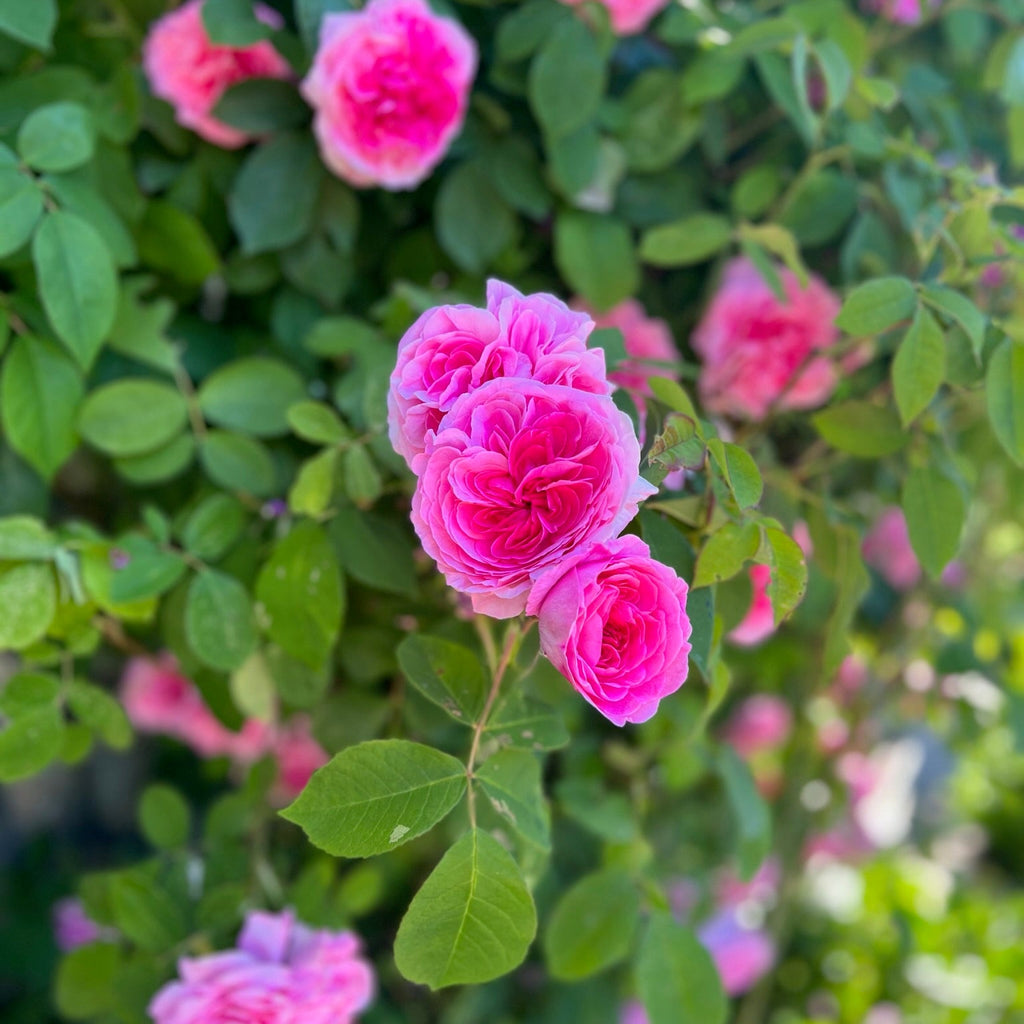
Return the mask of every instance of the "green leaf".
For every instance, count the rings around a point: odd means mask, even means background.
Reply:
[[[178,553],[164,550],[142,537],[129,535],[118,540],[117,548],[124,557],[125,564],[113,569],[110,591],[112,601],[121,604],[133,602],[159,596],[173,587],[186,571],[186,563]]]
[[[175,345],[165,333],[175,314],[174,302],[162,296],[149,302],[143,302],[143,295],[153,288],[153,278],[135,277],[123,281],[117,314],[108,342],[110,348],[122,354],[173,376],[178,365],[178,355]]]
[[[964,331],[970,340],[972,350],[976,358],[980,358],[985,339],[987,318],[969,298],[950,288],[935,285],[922,287],[921,297],[930,306],[944,316],[958,324]]]
[[[92,363],[103,341],[112,328],[117,308],[117,276],[111,255],[97,232],[86,221],[71,213],[57,211],[46,214],[34,235],[32,250],[42,304],[54,329],[82,367],[87,369]]]
[[[33,111],[22,124],[17,137],[18,152],[26,164],[39,172],[61,172],[73,169],[89,161],[93,155],[96,139],[95,127],[90,112],[79,103],[65,101],[42,106]]]
[[[41,521],[26,515],[14,515],[0,518],[0,561],[48,560],[53,557],[57,546],[54,537]]]
[[[554,138],[567,135],[587,124],[597,112],[605,91],[607,79],[607,61],[593,33],[579,18],[562,20],[545,39],[531,64],[528,79],[528,93],[532,109],[546,134]]]
[[[104,943],[92,943],[73,950],[61,959],[56,976],[56,1005],[60,1014],[70,1020],[90,1020],[107,1011],[113,1004],[116,992],[115,979],[120,960],[119,948],[115,945]],[[24,0],[14,0],[20,4]]]
[[[207,570],[197,574],[190,584],[187,595],[184,622],[186,640],[193,653],[206,665],[225,672],[237,669],[256,648],[257,640],[256,624],[249,595],[244,586],[235,578],[214,570]]]
[[[474,828],[451,847],[415,896],[400,925],[394,947],[396,965],[405,978],[433,989],[459,984],[482,984],[509,972],[523,961],[536,932],[536,911],[520,870],[509,853],[487,833]]]
[[[571,210],[560,213],[555,224],[555,262],[567,282],[597,308],[607,309],[633,294],[639,284],[639,272],[630,231],[624,223],[610,216]]]
[[[905,278],[892,276],[873,279],[857,287],[846,297],[835,324],[850,335],[876,335],[913,316],[917,302],[917,297],[913,284]]]
[[[308,234],[312,226],[323,173],[313,141],[307,132],[280,133],[253,151],[243,164],[229,194],[228,205],[231,221],[241,240],[243,252],[248,255],[285,248]]]
[[[988,414],[994,432],[1000,444],[1018,465],[1024,465],[1024,342],[1006,337],[991,355],[986,378],[986,394]]]
[[[78,419],[78,428],[82,438],[108,455],[123,457],[143,454],[165,445],[181,432],[188,420],[187,403],[174,386],[142,378],[117,380],[92,392],[83,403]]]
[[[110,895],[113,912],[113,923],[124,936],[143,950],[153,953],[162,953],[174,947],[187,933],[187,923],[185,919],[185,906],[166,890],[138,872],[124,872],[116,877],[111,886]]]
[[[117,268],[131,267],[138,262],[138,253],[134,238],[119,214],[96,189],[91,171],[87,168],[67,173],[46,175],[43,180],[45,186],[61,209],[80,217],[93,227],[107,248]]]
[[[200,443],[199,456],[204,469],[211,480],[221,487],[265,498],[273,493],[277,485],[274,465],[266,448],[257,441],[244,435],[222,430],[208,431]]]
[[[542,784],[541,765],[536,756],[526,750],[511,748],[494,753],[483,765],[476,769],[475,778],[498,815],[526,840],[543,850],[550,850],[550,821]]]
[[[468,725],[475,723],[483,710],[488,687],[488,680],[478,657],[469,649],[447,640],[423,635],[414,634],[405,638],[396,650],[399,665],[411,684],[426,697],[458,721]]]
[[[25,174],[12,167],[0,166],[0,257],[9,256],[21,248],[30,238],[43,212],[43,194],[34,181]]]
[[[246,526],[248,515],[242,503],[232,496],[221,493],[217,493],[208,496],[192,511],[181,530],[182,544],[194,557],[207,561],[215,561],[221,557],[237,542]]]
[[[295,16],[307,49],[312,53],[316,50],[318,45],[322,18],[326,13],[352,10],[352,4],[347,0],[295,0]]]
[[[251,0],[204,0],[202,10],[203,25],[212,43],[232,47],[247,47],[267,38],[271,32],[271,27],[257,17]]]
[[[934,317],[924,308],[919,307],[912,323],[903,337],[892,364],[892,379],[895,399],[903,425],[907,426],[928,407],[946,376],[946,358],[945,335]]]
[[[195,442],[191,434],[181,434],[166,445],[142,455],[116,459],[114,464],[118,473],[128,481],[139,486],[148,486],[165,482],[181,474],[191,465],[195,451]]]
[[[640,245],[640,257],[646,263],[660,267],[674,267],[691,265],[705,261],[728,245],[732,237],[732,225],[726,218],[716,214],[703,212],[694,214],[676,221],[652,228],[645,232]]]
[[[282,701],[293,707],[310,708],[317,705],[330,685],[331,677],[328,665],[315,669],[298,660],[293,658],[276,645],[272,644],[262,653],[265,663],[276,690]]]
[[[334,494],[341,454],[337,448],[327,448],[302,464],[288,494],[288,506],[293,513],[318,518],[324,515],[330,506]]]
[[[460,761],[434,748],[405,740],[373,740],[345,749],[315,773],[299,797],[280,814],[303,828],[311,843],[335,856],[364,857],[385,853],[425,833],[450,813],[464,793],[466,784],[466,768]]]
[[[708,449],[722,478],[728,487],[740,509],[750,509],[760,501],[763,490],[763,481],[754,459],[745,450],[734,444],[713,438],[708,443]]]
[[[330,524],[330,535],[338,554],[338,559],[344,571],[368,587],[401,596],[414,596],[417,589],[413,549],[406,530],[401,529],[392,519],[345,504]]]
[[[267,135],[305,123],[309,117],[309,109],[291,82],[273,78],[251,78],[234,84],[222,94],[212,111],[213,117],[251,135]]]
[[[39,50],[50,50],[52,36],[58,20],[57,0],[32,0],[28,3],[23,0],[0,0],[0,32],[20,42]]]
[[[702,1024],[725,1024],[728,1015],[729,1005],[719,974],[711,955],[691,929],[676,922],[668,912],[656,911],[652,915],[641,945],[636,965],[637,988],[651,1024],[680,1024],[684,1022],[698,1022]]]
[[[613,843],[628,843],[637,837],[638,828],[630,801],[621,793],[608,791],[598,779],[578,777],[563,779],[556,787],[556,793],[563,812],[571,819],[592,834]]]
[[[315,444],[332,445],[338,444],[350,438],[351,434],[334,410],[325,403],[312,400],[303,400],[290,405],[286,412],[287,422],[293,432],[303,439]]]
[[[825,169],[809,177],[792,196],[780,212],[779,223],[790,230],[803,247],[812,247],[821,245],[836,237],[857,209],[858,188],[855,181],[832,169]]]
[[[849,401],[829,408],[812,416],[812,423],[822,437],[834,448],[862,458],[875,458],[891,454],[904,447],[910,436],[902,429],[896,412],[888,407],[880,407],[866,401]]]
[[[340,631],[345,608],[345,591],[332,546],[321,527],[308,520],[297,524],[288,535],[279,541],[259,574],[255,590],[260,621],[267,635],[291,656],[315,669],[321,667],[328,657]]]
[[[142,795],[138,810],[139,825],[144,836],[153,846],[163,849],[171,849],[183,846],[188,840],[190,821],[189,807],[182,795],[173,787],[162,784],[155,784],[147,787]]]
[[[57,757],[61,749],[64,731],[64,725],[58,705],[53,701],[27,711],[6,724],[0,731],[0,782],[8,783],[30,776],[41,770]],[[0,608],[4,607],[2,594],[0,596]],[[0,650],[6,646],[0,640]]]
[[[612,867],[586,875],[565,892],[554,908],[543,938],[545,957],[551,974],[561,981],[575,981],[588,977],[624,960],[630,951],[640,909],[640,896],[628,872],[621,868]]]
[[[912,547],[925,570],[933,578],[938,578],[945,567],[956,555],[966,514],[964,499],[958,486],[936,467],[930,466],[912,469],[903,486],[902,503]]]
[[[794,539],[782,529],[769,528],[764,531],[769,548],[771,572],[767,592],[773,608],[776,625],[780,624],[800,603],[807,589],[808,571],[803,552]]]
[[[562,748],[569,743],[569,735],[562,717],[548,706],[524,697],[518,690],[511,689],[496,702],[483,735],[502,747],[509,746],[533,750],[550,750]]]
[[[772,847],[772,825],[770,811],[757,789],[749,768],[730,746],[721,746],[717,761],[718,770],[723,780],[737,830],[738,841],[737,852],[740,877],[744,880],[751,879]]]
[[[75,424],[85,389],[79,369],[68,355],[51,343],[39,338],[25,336],[16,340],[7,354],[0,377],[0,419],[7,442],[48,482],[78,446]]]
[[[102,688],[86,681],[76,679],[69,683],[66,690],[67,703],[77,719],[113,749],[124,750],[130,746],[132,738],[132,727],[119,701]]]
[[[515,237],[517,220],[497,190],[481,161],[470,161],[461,164],[446,176],[437,195],[434,212],[438,240],[444,250],[460,268],[475,274],[482,274]]]
[[[199,403],[205,417],[217,425],[258,437],[284,436],[289,430],[287,413],[290,406],[305,397],[305,387],[299,374],[286,363],[266,357],[251,357],[230,362],[213,373],[204,382],[199,392]]]
[[[743,527],[728,521],[707,539],[698,556],[693,582],[694,589],[732,578],[740,572],[746,562],[756,554],[760,544],[760,532],[753,522]]]
[[[382,494],[383,483],[379,470],[365,445],[357,444],[344,449],[341,460],[341,473],[346,495],[359,508],[370,508]]]
[[[31,645],[44,636],[52,621],[57,609],[57,588],[53,568],[47,564],[27,563],[0,570],[0,651],[20,650]]]
[[[156,200],[148,202],[144,214],[137,228],[137,233],[140,259],[149,267],[170,274],[186,285],[199,285],[220,269],[220,257],[204,226],[190,213],[169,202]]]

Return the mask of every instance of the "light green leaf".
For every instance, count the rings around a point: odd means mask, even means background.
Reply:
[[[803,552],[795,540],[782,529],[769,528],[764,531],[769,548],[771,572],[767,592],[772,605],[776,625],[780,624],[800,603],[807,588],[808,572]]]
[[[909,436],[901,427],[896,412],[888,407],[877,406],[865,401],[850,401],[829,408],[813,416],[812,423],[824,439],[834,448],[862,458],[875,458],[891,454],[901,449],[909,441]]]
[[[40,106],[26,118],[18,132],[17,143],[18,152],[26,164],[39,172],[64,172],[80,166],[92,158],[96,141],[95,128],[91,114],[86,108],[75,102],[64,101]]]
[[[257,441],[244,435],[222,430],[214,430],[208,432],[202,439],[199,450],[200,461],[209,478],[221,487],[265,498],[273,493],[277,485],[274,465],[266,448]]]
[[[207,570],[197,574],[190,584],[187,595],[184,620],[185,634],[189,647],[202,662],[212,668],[227,672],[237,669],[256,648],[257,640],[256,624],[249,595],[244,586],[235,578],[214,570]]]
[[[736,445],[714,438],[708,441],[708,449],[722,478],[728,487],[740,509],[750,509],[760,501],[763,490],[763,482],[755,461],[748,452]]]
[[[740,877],[745,880],[751,879],[772,847],[772,825],[770,812],[759,792],[748,767],[730,746],[722,746],[719,752],[717,765],[724,784],[737,829],[738,844],[737,851]]]
[[[315,773],[299,797],[280,814],[303,828],[312,843],[334,856],[365,857],[385,853],[425,833],[450,813],[465,792],[466,770],[462,762],[434,748],[404,740],[373,740],[345,749]]]
[[[919,307],[912,323],[903,338],[892,364],[892,379],[895,399],[904,426],[908,425],[928,407],[946,376],[946,350],[944,333],[934,317],[924,307]]]
[[[117,275],[111,255],[95,229],[77,215],[55,210],[44,217],[33,238],[32,251],[41,300],[54,330],[83,368],[89,368],[113,324],[117,308]]]
[[[247,523],[248,516],[244,506],[233,496],[217,492],[204,498],[188,517],[181,531],[182,544],[191,554],[202,560],[215,561],[224,555],[239,539]]]
[[[185,427],[188,417],[186,400],[173,386],[142,378],[117,380],[94,391],[85,400],[78,418],[78,427],[83,439],[109,455],[123,457],[140,455],[167,444]]]
[[[560,213],[555,224],[555,262],[568,283],[599,309],[610,308],[634,293],[639,284],[639,272],[630,231],[624,223],[610,216],[572,210]]]
[[[912,469],[903,485],[902,504],[912,547],[925,570],[932,578],[938,578],[947,564],[954,558],[957,552],[966,512],[963,496],[958,486],[936,467],[929,466]]]
[[[20,249],[30,238],[43,212],[43,194],[32,179],[14,167],[0,166],[0,257],[6,257]]]
[[[991,355],[986,379],[986,394],[988,414],[994,432],[1000,444],[1018,465],[1024,465],[1024,342],[1006,337]]]
[[[115,980],[120,960],[120,951],[116,945],[105,943],[91,943],[73,950],[61,959],[57,970],[55,999],[58,1010],[62,1016],[75,1021],[93,1019],[110,1009],[116,997],[116,987]],[[11,0],[15,3],[24,4],[24,0]]]
[[[605,91],[607,79],[607,63],[594,35],[580,18],[562,20],[544,40],[530,66],[528,81],[528,93],[532,109],[546,134],[553,138],[567,135],[587,124],[597,112]]]
[[[199,392],[199,404],[206,418],[217,425],[258,437],[284,436],[289,430],[287,415],[289,407],[305,397],[305,387],[299,374],[286,363],[266,357],[253,357],[230,362],[216,371],[205,380]]]
[[[51,701],[28,710],[0,728],[0,782],[11,782],[33,775],[45,767],[58,756],[63,741],[64,725],[58,704]],[[0,608],[4,607],[2,594],[0,594]],[[4,648],[4,643],[0,639],[0,649]]]
[[[365,509],[371,507],[382,494],[383,483],[379,470],[365,445],[357,444],[344,449],[341,459],[341,475],[346,495],[358,508]]]
[[[114,926],[127,938],[143,950],[153,953],[161,953],[172,948],[187,935],[186,905],[141,871],[121,872],[111,884],[110,895]]]
[[[503,747],[509,746],[532,750],[550,750],[562,748],[569,743],[569,735],[562,717],[550,707],[528,699],[515,689],[510,689],[494,706],[483,735]]]
[[[188,805],[180,793],[172,787],[164,784],[155,784],[147,787],[142,795],[138,810],[139,825],[144,836],[153,846],[163,849],[171,849],[185,845],[189,836],[190,814]]]
[[[640,257],[646,263],[660,267],[674,267],[691,265],[705,261],[728,245],[732,237],[732,226],[726,218],[716,214],[701,212],[670,223],[654,227],[645,232],[640,245]]]
[[[126,749],[132,742],[132,727],[119,701],[105,690],[91,683],[76,679],[69,683],[66,690],[67,703],[77,719],[112,748],[118,750]]]
[[[51,47],[51,39],[58,20],[58,11],[57,0],[0,0],[0,32],[35,49],[48,51]]]
[[[330,507],[334,492],[341,455],[337,448],[327,448],[302,464],[288,494],[288,506],[293,513],[318,518],[322,516]]]
[[[870,280],[854,289],[845,299],[835,324],[850,335],[876,335],[913,316],[918,298],[912,284],[907,278],[893,276]]]
[[[52,621],[57,609],[57,587],[53,568],[47,564],[29,563],[14,566],[0,572],[0,651],[20,650],[31,645],[44,636]]]
[[[552,912],[543,940],[546,961],[552,975],[562,981],[576,981],[593,975],[625,959],[631,947],[640,909],[640,896],[628,872],[621,868],[608,868],[585,876],[564,893]]]
[[[711,955],[691,929],[677,923],[668,912],[655,911],[642,941],[636,965],[637,987],[651,1024],[724,1024],[728,1015],[728,1001],[717,969]]]
[[[322,528],[311,521],[304,521],[297,524],[288,535],[279,541],[260,572],[256,585],[259,618],[267,635],[290,655],[315,669],[324,664],[340,631],[345,608],[345,592],[333,548]]]
[[[970,340],[972,350],[976,358],[980,357],[984,344],[987,322],[987,318],[969,298],[959,292],[947,287],[934,285],[922,287],[921,297],[929,305],[941,314],[957,323],[964,331]]]
[[[15,515],[0,518],[0,561],[48,560],[53,557],[57,547],[55,538],[40,520],[26,515]]]
[[[756,554],[760,543],[760,533],[755,523],[749,523],[742,527],[732,522],[727,522],[707,539],[698,556],[693,583],[695,589],[732,578],[740,572],[746,562]]]
[[[458,984],[482,984],[511,971],[523,961],[536,932],[536,911],[520,870],[509,853],[487,833],[475,828],[463,836],[445,855],[414,898],[398,930],[394,949],[397,968],[408,979],[435,989]]]
[[[340,443],[350,438],[351,434],[334,410],[325,403],[312,400],[303,400],[290,405],[286,412],[287,421],[293,432],[303,439],[315,444],[332,445]]]
[[[543,792],[541,766],[536,756],[526,750],[510,748],[493,754],[483,765],[476,769],[475,778],[497,814],[525,839],[543,850],[550,849],[550,818]]]
[[[396,650],[399,665],[411,684],[426,697],[462,724],[472,725],[482,712],[486,698],[488,683],[484,670],[478,658],[471,650],[450,641],[425,635],[414,634],[405,638]]]
[[[461,164],[446,176],[437,195],[434,212],[438,240],[444,250],[461,269],[480,275],[486,270],[515,237],[517,221],[490,178],[482,161],[470,161]]]
[[[114,464],[117,472],[128,481],[139,486],[150,486],[170,480],[184,472],[191,465],[195,451],[195,442],[191,434],[181,434],[167,444],[142,455],[115,459]]]

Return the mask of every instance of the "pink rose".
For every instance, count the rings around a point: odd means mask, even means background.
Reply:
[[[718,913],[698,928],[698,937],[711,954],[727,994],[733,996],[741,994],[750,988],[771,969],[775,956],[773,943],[763,932],[743,927],[734,909],[729,908]]]
[[[296,922],[290,911],[277,914],[251,911],[239,937],[237,949],[179,961],[179,978],[158,991],[147,1009],[156,1024],[351,1024],[374,998],[374,978],[371,966],[361,957],[359,940],[350,932],[316,931]]]
[[[652,393],[647,380],[655,376],[674,379],[676,375],[671,367],[657,364],[678,362],[679,356],[669,328],[664,320],[647,316],[643,306],[637,301],[630,298],[602,314],[592,314],[597,328],[617,328],[622,332],[627,359],[608,375],[613,383],[627,391],[635,398],[650,397]]]
[[[297,715],[280,728],[273,742],[273,751],[278,763],[278,778],[275,787],[282,799],[293,800],[305,787],[313,773],[329,761],[329,756],[313,736],[309,716]]]
[[[646,543],[631,535],[580,549],[539,579],[530,595],[526,613],[538,616],[541,650],[583,697],[615,725],[644,722],[655,714],[660,700],[680,688],[687,677],[691,625],[686,614],[687,585],[672,569],[652,559]]]
[[[692,346],[704,359],[699,385],[702,400],[709,411],[746,420],[762,420],[772,408],[799,409],[817,407],[831,395],[837,383],[837,370],[828,359],[814,354],[829,349],[839,337],[834,322],[841,303],[822,280],[812,274],[806,288],[801,288],[796,276],[783,268],[779,272],[788,301],[780,302],[751,262],[741,257],[728,264],[718,291],[693,335]]]
[[[724,739],[731,744],[740,756],[748,758],[762,751],[775,749],[783,745],[788,739],[792,729],[792,714],[787,704],[780,698],[772,695],[760,694],[745,700],[729,719],[724,731]]]
[[[631,35],[642,31],[653,17],[667,4],[668,0],[599,0],[608,11],[613,29],[618,35]],[[581,3],[585,0],[563,0],[566,4],[575,5]]]
[[[774,612],[768,592],[771,575],[770,567],[756,563],[748,570],[753,592],[751,605],[743,620],[726,635],[730,641],[741,646],[755,646],[776,631]]]
[[[603,351],[586,349],[586,340],[594,325],[586,315],[574,312],[553,296],[542,294],[527,296],[496,280],[488,283],[488,302],[486,310],[466,305],[437,306],[423,313],[401,339],[389,393],[389,433],[393,447],[410,463],[424,450],[427,433],[435,430],[457,399],[488,381],[508,377],[529,378],[600,394],[608,394]]]
[[[411,189],[429,175],[461,128],[476,67],[476,47],[471,37],[453,20],[436,16],[423,0],[372,0],[362,11],[327,14],[322,21],[320,44],[301,91],[315,111],[314,128],[325,164],[339,176],[355,186],[379,185],[390,190]]]
[[[513,378],[490,381],[458,399],[428,440],[426,450],[414,460],[413,469],[419,476],[412,504],[412,520],[423,546],[455,590],[471,595],[475,611],[499,618],[513,617],[524,610],[529,590],[541,575],[587,545],[614,538],[637,513],[639,503],[656,490],[639,476],[639,445],[628,417],[607,397],[564,386]]]
[[[249,46],[237,47],[212,44],[202,21],[202,0],[188,0],[185,4],[160,18],[152,24],[143,47],[143,66],[153,94],[173,105],[178,122],[221,148],[236,148],[246,143],[251,136],[214,118],[210,113],[228,87],[251,78],[287,78],[291,72],[289,65],[267,40]],[[283,25],[279,13],[262,4],[255,4],[255,14],[262,22],[276,29]]]
[[[898,507],[892,506],[882,512],[862,542],[862,554],[866,563],[874,568],[895,590],[910,590],[920,582],[922,572],[920,564],[911,545],[904,512]]]
[[[868,0],[863,5],[866,10],[878,13],[891,22],[910,25],[917,24],[921,21],[926,8],[937,9],[942,0]]]

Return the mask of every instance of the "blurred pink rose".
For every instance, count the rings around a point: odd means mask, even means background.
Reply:
[[[669,0],[599,0],[608,11],[613,29],[618,35],[631,35],[642,31],[653,17],[667,4]],[[575,5],[585,2],[584,0],[563,0],[566,4]]]
[[[647,379],[656,376],[674,379],[676,375],[671,367],[655,364],[678,362],[679,355],[668,326],[664,320],[647,316],[643,306],[636,300],[628,299],[604,313],[591,313],[597,328],[617,328],[622,332],[627,359],[608,375],[613,383],[627,391],[636,399],[652,396]]]
[[[616,725],[644,722],[655,714],[660,700],[680,688],[687,676],[691,626],[686,613],[687,584],[670,568],[651,558],[646,543],[632,535],[594,544],[574,554],[539,578],[532,591],[525,611],[538,617],[542,652],[584,698]]]
[[[729,996],[736,996],[748,990],[772,968],[775,956],[773,943],[767,935],[758,930],[743,927],[734,909],[726,909],[719,912],[698,928],[698,937],[711,954],[720,975],[724,989]]]
[[[692,346],[704,359],[698,388],[709,411],[747,420],[761,420],[771,408],[800,409],[819,406],[832,394],[838,380],[837,370],[828,359],[814,354],[828,350],[839,337],[834,322],[841,303],[822,280],[812,274],[806,288],[802,288],[794,274],[783,268],[779,272],[788,300],[781,303],[750,261],[739,257],[728,264],[718,291],[693,335]]]
[[[351,1024],[373,1000],[375,985],[372,966],[360,956],[360,942],[352,932],[317,931],[296,922],[291,912],[276,914],[259,911],[248,914],[235,950],[179,960],[179,979],[162,986],[147,1009],[155,1024]]]
[[[638,1000],[630,1000],[621,1006],[619,1020],[619,1024],[649,1024],[649,1019],[643,1006]]]
[[[910,590],[919,583],[922,573],[920,564],[911,546],[905,516],[900,507],[892,506],[883,511],[863,541],[862,554],[866,563],[871,566],[896,590]]]
[[[81,900],[76,897],[69,897],[57,901],[52,908],[52,919],[55,945],[62,952],[69,952],[83,945],[102,940],[114,940],[117,936],[117,931],[99,925],[88,916]]]
[[[924,10],[929,7],[937,10],[942,0],[865,0],[864,9],[870,12],[880,13],[887,20],[900,24],[918,24],[922,19]]]
[[[609,393],[602,351],[586,349],[586,340],[594,325],[587,315],[572,311],[554,296],[543,294],[524,296],[503,282],[489,281],[487,309],[463,305],[436,306],[422,314],[401,339],[388,397],[390,440],[409,465],[424,449],[427,433],[434,430],[457,399],[490,380],[509,377],[529,378],[600,394]]]
[[[301,90],[315,112],[314,129],[325,164],[339,176],[355,186],[378,185],[391,190],[410,189],[425,179],[444,155],[463,123],[477,60],[475,43],[456,21],[436,16],[423,0],[372,0],[360,11],[327,14],[322,21],[320,44]]]
[[[724,729],[723,738],[732,745],[739,755],[746,758],[765,750],[773,750],[786,743],[792,730],[792,714],[787,704],[779,697],[766,694],[759,694],[745,700],[731,716]]]
[[[835,682],[840,691],[847,696],[853,695],[863,687],[868,680],[868,665],[862,656],[852,652],[844,658],[837,671]]]
[[[213,44],[208,37],[202,18],[202,0],[188,0],[185,4],[161,17],[151,25],[143,47],[143,66],[153,94],[173,105],[178,122],[221,148],[237,148],[250,140],[251,136],[214,118],[211,113],[224,92],[231,86],[251,78],[287,78],[291,72],[289,65],[267,40],[244,47],[236,47]],[[260,20],[275,29],[283,25],[279,13],[262,4],[255,4],[255,13]]]
[[[748,570],[753,592],[751,605],[743,620],[726,635],[731,642],[741,646],[754,646],[770,636],[776,629],[773,609],[767,590],[771,576],[770,567],[756,563]]]
[[[307,715],[296,715],[278,730],[273,742],[272,751],[278,762],[279,770],[276,788],[282,798],[293,799],[303,790],[314,772],[329,761],[328,755],[311,733],[311,723]]]
[[[720,872],[717,878],[715,888],[715,899],[721,908],[733,908],[742,903],[753,902],[765,905],[771,904],[776,898],[782,879],[782,872],[779,860],[774,856],[766,859],[749,881],[744,881],[732,870],[727,868]]]
[[[569,554],[616,536],[637,513],[639,503],[656,490],[639,476],[639,445],[628,417],[606,396],[521,378],[490,381],[457,400],[412,466],[419,477],[412,504],[412,520],[425,550],[437,563],[452,588],[471,595],[475,611],[504,619],[523,612],[531,586],[544,571],[561,564]]]

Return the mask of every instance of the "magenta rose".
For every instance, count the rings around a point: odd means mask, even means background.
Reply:
[[[771,579],[771,571],[768,566],[758,564],[750,567],[749,576],[752,588],[751,604],[742,621],[727,634],[727,638],[733,643],[742,646],[752,646],[757,645],[773,633],[776,627],[773,607],[767,590]]]
[[[612,539],[635,516],[640,502],[656,490],[639,476],[639,445],[630,422],[609,397],[523,378],[493,380],[457,400],[412,466],[419,476],[412,504],[412,520],[423,545],[454,589],[471,596],[474,611],[506,619],[523,611],[534,580],[586,544]]]
[[[179,961],[179,977],[158,990],[147,1010],[156,1024],[351,1024],[373,999],[375,985],[372,967],[361,957],[359,940],[350,932],[317,931],[298,923],[289,911],[276,914],[259,911],[249,913],[235,949]]]
[[[653,17],[667,4],[668,0],[600,0],[603,6],[607,9],[613,30],[619,35],[631,35],[642,31]],[[566,4],[575,5],[585,2],[584,0],[563,0]]]
[[[533,587],[526,611],[538,617],[541,650],[582,696],[614,724],[640,723],[653,716],[661,699],[679,689],[687,677],[691,627],[686,611],[687,584],[670,568],[651,558],[646,543],[632,535],[580,549],[544,576]]]
[[[423,450],[428,432],[435,430],[458,398],[490,380],[507,377],[529,378],[600,394],[608,393],[603,351],[586,349],[586,340],[594,324],[586,315],[574,312],[553,296],[545,294],[525,296],[503,282],[489,281],[487,309],[464,305],[437,306],[423,313],[401,339],[388,397],[390,438],[393,446],[410,464]]]
[[[211,43],[202,19],[202,0],[190,0],[152,23],[143,47],[143,66],[153,94],[173,105],[178,122],[221,148],[237,148],[250,140],[250,135],[212,117],[211,112],[225,91],[231,86],[251,78],[287,78],[291,72],[289,65],[268,41],[261,41],[242,48]],[[280,29],[282,22],[279,13],[262,4],[255,4],[255,15],[268,26]]]
[[[315,111],[314,129],[325,164],[340,177],[357,187],[377,185],[390,190],[410,189],[426,178],[443,156],[462,126],[477,59],[475,42],[455,21],[435,15],[423,0],[372,0],[363,10],[325,15],[322,23],[320,41],[311,70],[302,85],[302,93]]]
[[[833,362],[824,355],[836,342],[839,334],[834,324],[841,303],[822,280],[812,275],[805,289],[788,269],[778,271],[787,297],[785,303],[779,300],[751,262],[740,257],[727,266],[720,287],[692,338],[693,347],[704,359],[698,386],[703,402],[710,411],[745,420],[760,420],[772,409],[803,409],[821,405],[832,393],[839,377]]]

